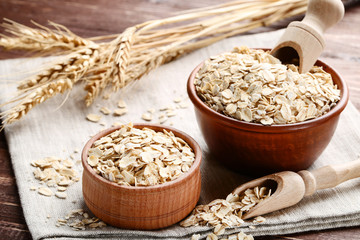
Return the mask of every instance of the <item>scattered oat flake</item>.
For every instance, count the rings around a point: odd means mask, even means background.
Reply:
[[[179,103],[183,100],[179,97],[176,97],[176,99],[175,97],[173,101],[176,103]]]
[[[144,113],[143,115],[142,113],[142,119],[146,121],[151,121],[152,119],[152,114],[148,113]]]
[[[53,193],[51,189],[46,187],[39,187],[38,189],[38,193],[45,196],[50,197],[54,194]]]
[[[105,107],[101,107],[100,109],[100,113],[101,111],[104,115],[108,115],[112,112],[111,111],[109,108]]]
[[[68,179],[63,179],[65,180],[62,180],[59,182],[58,183],[59,186],[69,186],[72,182],[72,181]]]
[[[106,226],[106,224],[96,217],[90,217],[90,215],[82,209],[76,209],[71,211],[63,218],[61,218],[57,219],[57,222],[56,226],[58,227],[63,226],[67,226],[72,228],[72,229],[77,231],[82,230],[98,228],[101,228]]]
[[[158,119],[159,119],[159,123],[162,124],[166,122],[168,118],[168,117],[164,115],[160,115]]]
[[[152,114],[155,113],[156,109],[155,111],[155,108],[149,108],[147,111]]]
[[[114,115],[117,116],[123,116],[124,115],[129,111],[125,108],[121,108],[123,109],[118,109],[114,110]]]
[[[127,106],[125,102],[123,101],[125,100],[120,99],[118,102],[118,107],[121,108],[127,108]]]
[[[37,188],[35,186],[31,186],[30,189],[31,191],[35,191]]]
[[[97,121],[101,120],[102,117],[100,115],[94,114],[88,114],[87,117],[88,120],[92,122],[99,122]]]
[[[64,192],[59,191],[55,193],[55,196],[61,199],[66,199],[67,195],[65,192]]]
[[[57,187],[57,191],[58,191],[62,192],[67,190],[67,187],[59,186]]]
[[[159,111],[164,111],[171,110],[175,109],[171,106],[164,106],[160,108],[159,107]]]
[[[253,223],[262,223],[266,221],[266,219],[265,218],[261,216],[258,216],[254,218]]]
[[[184,108],[183,109],[188,107],[188,104],[186,102],[182,102],[179,104],[180,108]]]
[[[166,116],[168,117],[172,117],[176,116],[176,112],[172,111],[173,110],[169,110],[166,112]]]

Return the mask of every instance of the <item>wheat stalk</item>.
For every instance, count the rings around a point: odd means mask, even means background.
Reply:
[[[63,60],[59,61],[55,66],[59,66],[53,74],[53,66],[46,70],[49,80],[44,82],[38,87],[21,93],[18,99],[22,100],[9,110],[1,113],[1,117],[5,117],[3,121],[4,124],[10,124],[20,119],[26,114],[35,106],[60,93],[63,93],[72,88],[75,83],[80,80],[87,70],[93,66],[98,56],[98,45],[93,45],[86,48],[79,50],[74,53],[72,53]],[[57,78],[52,77],[56,72]],[[43,72],[44,79],[46,74]]]
[[[17,95],[5,104],[16,103],[13,107],[1,114],[5,124],[11,123],[21,118],[34,106],[55,95],[71,89],[76,82],[84,81],[87,94],[85,99],[86,105],[90,105],[102,92],[105,88],[112,87],[112,90],[116,91],[139,79],[152,70],[187,53],[211,44],[222,39],[242,33],[261,26],[266,26],[281,19],[305,13],[307,5],[307,0],[238,0],[224,4],[183,12],[182,14],[164,19],[148,21],[126,29],[122,34],[102,36],[86,39],[77,36],[63,26],[54,23],[50,23],[54,30],[35,24],[38,28],[34,29],[8,20],[2,25],[12,36],[1,36],[0,43],[6,50],[19,49],[49,54],[69,51],[74,52],[65,56],[62,62],[57,63],[33,77],[19,82]],[[82,62],[74,61],[74,55],[86,59]],[[81,54],[91,50],[92,54]],[[81,64],[87,62],[87,67]],[[92,49],[88,46],[97,46]],[[93,45],[96,40],[97,45]]]
[[[8,19],[4,19],[4,21],[1,25],[6,31],[12,35],[8,36],[1,34],[0,45],[6,50],[20,50],[36,52],[40,52],[44,54],[53,54],[56,52],[63,52],[67,50],[76,50],[77,48],[86,46],[92,44],[93,42],[80,37],[73,33],[68,29],[65,26],[51,22],[48,23],[53,29],[48,28],[37,23],[32,21],[32,22],[37,28],[33,28],[20,24]]]

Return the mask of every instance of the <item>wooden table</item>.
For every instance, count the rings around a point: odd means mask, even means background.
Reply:
[[[41,24],[45,24],[49,20],[65,25],[76,34],[85,37],[118,33],[127,27],[147,20],[165,17],[177,11],[200,7],[226,2],[226,0],[166,0],[123,0],[119,1],[113,0],[31,0],[0,0],[0,18],[5,17],[30,26],[29,20],[31,19]],[[360,2],[352,3],[348,7],[344,18],[339,24],[328,31],[325,36],[327,47],[321,58],[336,68],[349,85],[350,91],[350,99],[360,111]],[[10,161],[6,140],[2,131],[0,137],[0,239],[32,239],[27,228],[22,211],[14,175]],[[260,237],[255,239],[317,239],[321,240],[342,239],[360,239],[360,228],[344,228],[332,230],[297,234],[275,237]],[[258,29],[252,32],[267,31],[286,27],[290,20],[286,20],[269,27]],[[20,54],[0,51],[0,59],[12,58],[21,56]]]

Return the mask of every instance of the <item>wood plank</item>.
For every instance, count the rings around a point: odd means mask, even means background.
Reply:
[[[4,132],[1,132],[0,135],[0,233],[1,239],[18,239],[20,240],[31,239],[31,235],[26,225],[19,197],[15,178],[11,164]]]

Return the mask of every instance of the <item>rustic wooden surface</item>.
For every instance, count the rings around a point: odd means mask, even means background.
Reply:
[[[200,7],[226,2],[226,0],[166,0],[83,0],[0,0],[0,18],[8,18],[30,26],[29,19],[45,25],[48,19],[64,25],[80,36],[87,37],[121,32],[124,28],[147,20],[165,17],[177,11]],[[337,69],[344,79],[348,82],[350,90],[350,99],[360,111],[360,9],[360,4],[355,2],[347,7],[344,19],[337,25],[328,31],[325,35],[327,46],[321,58]],[[16,185],[16,181],[11,165],[6,140],[2,131],[0,137],[0,239],[32,239],[27,228],[22,211]],[[274,237],[259,237],[255,239],[311,239],[319,240],[360,239],[360,228],[346,228]],[[251,32],[267,31],[286,27],[290,20],[286,20],[269,27],[256,30]],[[11,53],[0,50],[0,59],[19,57],[21,53]]]

